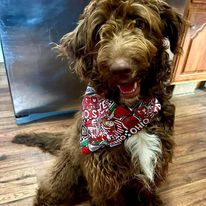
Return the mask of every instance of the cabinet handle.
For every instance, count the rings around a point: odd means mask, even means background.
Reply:
[[[206,23],[202,24],[201,26],[196,24],[193,24],[190,26],[191,30],[191,38],[195,38],[198,34],[200,32],[206,27]]]
[[[197,25],[196,24],[192,24],[190,27],[193,31],[197,29]]]

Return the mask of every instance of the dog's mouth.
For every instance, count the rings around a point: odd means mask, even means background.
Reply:
[[[134,99],[135,98],[139,96],[140,92],[140,82],[138,81],[133,81],[135,82],[125,83],[119,84],[117,85],[119,89],[120,93],[120,95],[121,99],[128,100]]]

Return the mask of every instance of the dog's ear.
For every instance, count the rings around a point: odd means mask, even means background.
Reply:
[[[57,52],[58,52],[58,56],[67,61],[71,70],[76,72],[80,77],[80,78],[84,80],[85,79],[87,75],[88,70],[87,72],[88,67],[86,66],[87,64],[85,57],[85,30],[85,26],[84,19],[80,20],[76,28],[71,32],[66,34],[61,38],[60,43],[60,44],[56,46]]]
[[[92,41],[91,32],[91,27],[89,21],[88,23],[89,19],[90,16],[93,12],[95,8],[94,1],[91,1],[91,2],[85,9],[75,29],[71,32],[66,34],[61,38],[60,43],[60,44],[55,46],[56,51],[57,49],[58,56],[67,61],[71,70],[74,70],[81,79],[85,81],[89,80],[89,76],[90,76],[92,70],[93,60],[92,55],[90,52],[93,50],[90,48],[94,46],[94,41]]]
[[[170,48],[173,53],[175,53],[179,52],[179,39],[183,25],[184,22],[182,16],[175,11],[172,7],[165,3],[164,2],[160,10],[160,15],[163,22],[163,27],[164,27],[163,31],[163,35],[169,39],[170,43]]]

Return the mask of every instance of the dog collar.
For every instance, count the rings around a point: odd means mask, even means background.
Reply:
[[[148,125],[156,114],[161,110],[161,106],[159,102],[156,98],[151,97],[144,100],[139,101],[138,104],[131,108],[122,105],[118,105],[113,101],[107,99],[101,96],[96,94],[95,90],[92,87],[88,86],[82,102],[82,125],[80,141],[80,146],[83,154],[87,154],[95,151],[106,146],[114,147],[120,144],[133,135],[137,133]]]

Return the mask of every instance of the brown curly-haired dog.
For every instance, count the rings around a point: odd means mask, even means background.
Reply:
[[[170,102],[172,87],[168,85],[171,72],[168,53],[166,51],[167,47],[164,43],[165,38],[169,38],[171,51],[177,54],[179,50],[178,41],[182,19],[168,4],[161,0],[91,0],[89,4],[85,9],[76,28],[71,32],[65,35],[56,49],[60,52],[60,56],[67,58],[70,66],[78,74],[80,78],[94,87],[97,93],[120,104],[133,105],[139,98],[154,96],[160,101],[162,108],[160,112],[147,127],[131,137],[122,144],[113,148],[105,147],[95,152],[85,155],[81,153],[79,142],[82,118],[80,112],[75,116],[73,125],[68,129],[67,134],[48,136],[48,134],[20,135],[15,138],[14,142],[40,146],[41,148],[54,154],[59,150],[56,162],[46,178],[40,185],[34,202],[34,206],[74,205],[77,201],[90,200],[91,205],[104,206],[163,205],[156,193],[156,189],[165,178],[169,163],[172,158],[174,142],[172,137],[174,118],[174,107]],[[121,85],[137,85],[128,93],[121,90]]]

